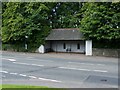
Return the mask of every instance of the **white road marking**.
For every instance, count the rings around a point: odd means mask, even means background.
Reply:
[[[2,73],[9,73],[6,71],[0,71]]]
[[[8,74],[23,76],[24,77],[28,77],[34,79],[36,79],[38,78],[34,76],[28,76],[24,74],[12,73],[12,72]],[[60,83],[61,81],[50,79],[44,78],[40,78],[40,77],[37,79],[42,80],[47,81],[56,82]],[[0,72],[7,73],[9,72],[6,71],[0,71]],[[4,77],[6,76],[1,76]]]
[[[98,70],[94,70],[92,71],[99,72],[107,72],[109,71]]]
[[[44,66],[44,65],[32,64],[25,63],[17,62],[12,62],[18,64],[27,65],[38,66]]]
[[[83,69],[76,68],[64,67],[57,67],[60,68],[65,69],[78,70],[84,71],[88,71],[101,72],[107,72],[109,71],[99,70],[95,70]]]
[[[15,75],[19,74],[17,73],[11,73],[9,74]]]
[[[15,61],[17,61],[15,59],[5,58],[1,58],[3,59],[14,62]]]
[[[37,66],[44,66],[44,65],[32,64],[30,65]]]
[[[53,82],[58,82],[59,83],[63,81],[53,80],[49,80]]]
[[[18,75],[26,77],[28,75],[20,74]]]
[[[13,62],[17,60],[14,59],[6,59]]]
[[[92,70],[86,69],[81,69],[75,68],[63,67],[59,67],[57,68],[68,69],[77,70],[86,71],[90,71]]]
[[[12,62],[18,64],[28,65],[30,64],[18,62]]]
[[[32,76],[27,76],[34,79],[38,77]]]
[[[75,62],[67,62],[69,63],[78,64],[89,65],[99,65],[104,66],[104,64],[98,64],[86,63],[81,63],[77,62],[79,63]]]
[[[47,81],[56,82],[61,82],[61,81],[50,79],[42,78],[38,78],[38,79]]]

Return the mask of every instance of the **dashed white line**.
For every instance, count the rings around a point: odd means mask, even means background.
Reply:
[[[97,65],[104,66],[104,64],[98,64],[86,63],[81,63],[77,62],[79,63],[75,62],[67,62],[69,63],[78,64],[89,65]]]
[[[13,61],[17,61],[14,59],[6,59],[13,62]]]
[[[39,77],[38,79],[41,80],[54,82],[62,82],[60,81],[51,79],[41,78]],[[37,79],[38,78],[34,76],[28,76],[28,77],[33,79]]]
[[[94,70],[92,71],[99,72],[107,72],[109,71],[98,70]]]
[[[32,64],[25,63],[17,62],[12,62],[16,64],[28,65],[36,66],[40,66],[41,67],[45,65]]]
[[[88,69],[79,69],[77,70],[86,71],[91,71]],[[76,69],[76,68],[75,67],[75,69]]]
[[[8,74],[23,76],[24,77],[28,77],[33,79],[37,79],[45,81],[58,82],[59,83],[63,81],[54,80],[54,79],[41,78],[39,77],[40,78],[33,76],[29,76],[28,74],[28,76],[24,74],[20,74],[11,72],[11,73]],[[5,73],[9,73],[6,71],[0,71],[0,72]]]
[[[6,71],[0,71],[2,73],[9,73]]]
[[[57,68],[65,69],[78,70],[84,71],[88,71],[101,72],[107,72],[109,71],[99,70],[95,70],[83,69],[76,68],[66,67],[59,67]]]
[[[15,75],[19,74],[17,73],[11,73],[9,74]]]
[[[36,79],[38,77],[32,76],[27,76],[30,78]]]
[[[44,66],[44,65],[32,64],[30,65],[37,66]]]
[[[14,62],[15,61],[17,61],[15,59],[5,58],[1,58],[3,59]]]
[[[53,82],[58,82],[59,83],[63,81],[53,80],[49,80]]]
[[[20,74],[18,75],[26,77],[28,75]]]
[[[12,62],[18,64],[28,65],[30,64],[18,62]]]
[[[78,70],[87,71],[91,71],[88,69],[81,69],[73,68],[63,67],[59,67],[57,68],[67,69]]]
[[[37,79],[43,80],[47,80],[48,81],[50,79],[43,78],[39,78]]]
[[[50,79],[42,78],[38,78],[41,80],[49,81],[54,82],[61,82],[61,81]]]

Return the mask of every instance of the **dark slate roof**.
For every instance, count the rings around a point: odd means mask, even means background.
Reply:
[[[52,29],[50,33],[46,39],[47,40],[83,40],[83,35],[80,31],[79,29],[75,28],[72,28],[68,29]]]

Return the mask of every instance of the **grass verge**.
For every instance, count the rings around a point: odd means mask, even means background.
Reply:
[[[46,86],[36,86],[22,85],[16,85],[6,84],[2,84],[4,85],[0,85],[0,90],[64,90],[66,89],[58,88],[50,88]]]
[[[16,85],[6,84],[2,84],[4,85],[0,85],[0,88],[49,88],[45,86],[35,86],[23,85]]]

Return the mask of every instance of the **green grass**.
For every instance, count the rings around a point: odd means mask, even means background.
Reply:
[[[22,85],[16,85],[6,84],[2,84],[4,85],[0,85],[0,90],[2,89],[3,90],[45,90],[49,87],[43,86],[36,86]]]
[[[4,85],[0,85],[0,90],[2,89],[3,90],[64,90],[66,89],[58,88],[50,88],[46,86],[36,86],[22,85],[16,85],[6,84],[2,84]]]
[[[49,88],[45,86],[34,86],[22,85],[14,85],[6,84],[2,84],[4,85],[0,85],[0,88]]]

